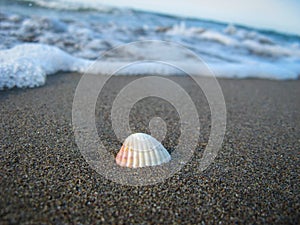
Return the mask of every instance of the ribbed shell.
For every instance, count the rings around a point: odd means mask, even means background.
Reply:
[[[163,145],[150,135],[142,133],[135,133],[126,138],[116,158],[116,163],[121,166],[134,168],[159,165],[166,162],[170,161],[171,157],[167,150],[163,146]]]

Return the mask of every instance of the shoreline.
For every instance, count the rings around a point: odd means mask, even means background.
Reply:
[[[300,217],[300,192],[298,179],[300,159],[299,149],[300,141],[300,101],[300,80],[289,80],[285,81],[252,79],[218,79],[225,98],[227,110],[227,128],[223,145],[215,161],[203,173],[196,169],[204,148],[200,145],[207,142],[210,129],[210,111],[204,95],[188,77],[169,77],[188,91],[197,108],[201,125],[201,135],[198,146],[191,161],[178,173],[164,182],[155,185],[139,187],[122,186],[106,179],[94,171],[83,158],[75,142],[71,119],[73,94],[82,75],[71,73],[61,73],[47,77],[46,86],[30,89],[15,89],[0,91],[1,133],[0,149],[1,154],[0,165],[1,180],[0,213],[0,222],[5,224],[18,223],[124,223],[206,223],[222,223],[296,224]],[[136,76],[122,76],[113,78],[103,92],[97,103],[96,117],[99,135],[112,152],[116,153],[121,143],[117,141],[109,124],[110,104],[124,85],[134,80]],[[176,128],[178,120],[171,106],[151,98],[147,103],[150,107],[142,109],[137,107],[133,109],[132,126],[135,131],[147,132],[147,123],[143,121],[153,115],[150,109],[158,107],[157,115],[165,115],[170,129],[164,144],[169,148],[178,135]]]

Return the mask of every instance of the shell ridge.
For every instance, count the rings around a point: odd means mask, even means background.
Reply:
[[[151,136],[147,134],[140,133],[136,133],[131,135],[125,139],[124,143],[121,148],[116,158],[116,163],[122,166],[131,167],[135,168],[140,167],[160,165],[160,164],[169,162],[172,159],[169,153],[164,147],[161,143]]]

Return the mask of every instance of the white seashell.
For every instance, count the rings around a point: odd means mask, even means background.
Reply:
[[[162,164],[167,162],[171,160],[171,156],[161,143],[151,136],[147,134],[141,133],[135,133],[126,138],[116,158],[116,163],[121,166],[135,168],[139,167],[154,166]]]

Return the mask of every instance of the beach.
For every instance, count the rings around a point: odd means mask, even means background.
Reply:
[[[46,86],[30,89],[18,89],[4,90],[0,92],[1,135],[0,146],[0,224],[155,224],[298,224],[300,219],[300,190],[299,186],[300,158],[300,100],[300,80],[288,80],[282,81],[254,79],[218,79],[225,98],[227,113],[227,127],[222,147],[213,163],[204,172],[198,171],[198,163],[207,142],[210,129],[210,111],[204,95],[188,77],[183,76],[170,78],[186,89],[196,105],[201,125],[201,132],[198,145],[191,160],[177,173],[163,182],[154,185],[135,187],[122,185],[108,180],[93,170],[85,160],[76,144],[72,124],[72,106],[74,94],[81,75],[76,73],[61,73],[47,77]],[[115,138],[109,119],[111,104],[121,87],[138,78],[137,76],[114,76],[99,98],[96,114],[99,135],[106,146],[110,146],[111,151],[116,154],[122,144]],[[157,99],[149,99],[146,107],[141,103],[133,109],[131,121],[134,132],[147,132],[147,123],[143,119],[156,115],[164,117],[169,127],[167,137],[163,142],[167,149],[171,147],[178,136],[178,118],[171,106]],[[156,108],[155,113],[150,110]]]

